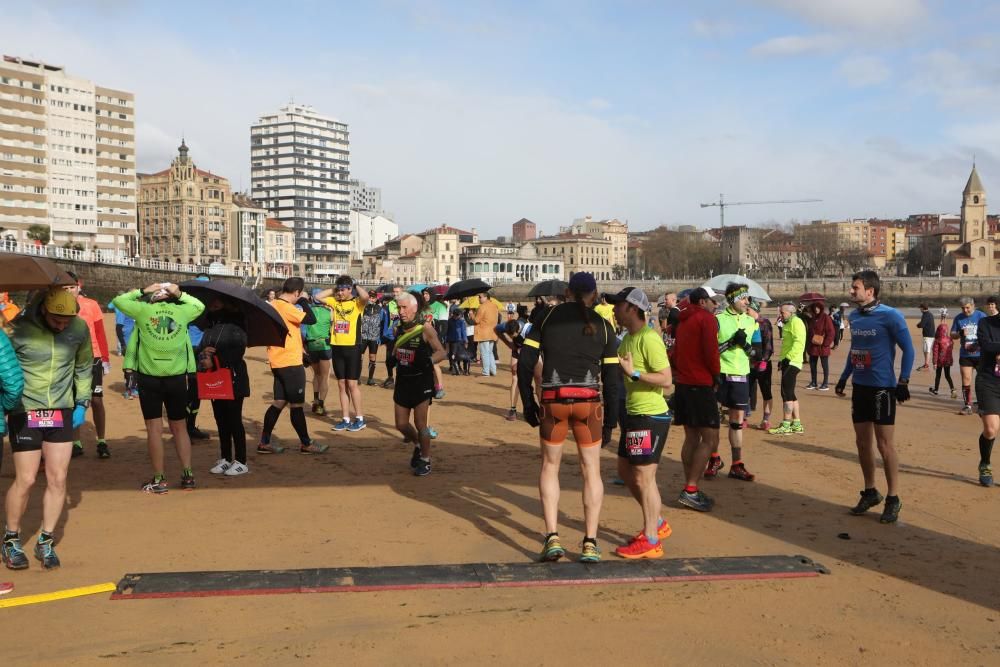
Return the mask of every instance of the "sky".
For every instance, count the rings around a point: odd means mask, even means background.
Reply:
[[[256,119],[293,99],[350,125],[350,175],[382,189],[383,204],[405,233],[444,224],[478,231],[483,237],[510,234],[510,224],[525,216],[548,234],[584,215],[625,220],[633,232],[674,224],[718,225],[718,208],[700,208],[723,194],[730,201],[821,199],[812,203],[727,207],[726,224],[902,216],[926,212],[956,213],[974,158],[988,194],[1000,185],[1000,2],[919,0],[752,0],[459,2],[378,0],[355,2],[287,0],[283,2],[132,2],[125,0],[0,0],[0,51],[64,66],[69,74],[136,94],[136,147],[139,172],[167,168],[183,135],[199,167],[229,177],[235,188],[249,188],[249,127]]]

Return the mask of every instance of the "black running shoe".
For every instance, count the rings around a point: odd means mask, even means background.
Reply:
[[[902,505],[901,501],[898,496],[887,498],[885,501],[883,512],[880,518],[880,522],[884,524],[893,523],[897,522]]]
[[[195,428],[188,429],[188,433],[191,440],[203,440],[210,439],[210,434],[206,433],[195,427]]]
[[[850,509],[851,515],[861,515],[865,513],[870,509],[878,505],[883,502],[884,498],[875,488],[863,490],[860,494],[861,497],[857,505]]]
[[[424,476],[428,475],[431,471],[431,461],[418,458],[417,464],[412,473],[416,476]]]
[[[73,443],[72,450],[72,458],[76,458],[84,454],[84,449],[82,445],[83,444]]]
[[[99,441],[97,444],[97,454],[99,459],[107,459],[111,457],[111,455],[107,443],[103,441]]]
[[[394,382],[393,378],[387,378],[382,384],[382,388],[390,389],[394,387]]]
[[[54,541],[50,539],[38,541],[34,548],[34,556],[41,562],[43,569],[54,569],[60,567],[61,564],[54,550]]]
[[[413,451],[410,462],[411,469],[415,470],[418,466],[420,462],[420,457],[421,451],[419,446],[415,446]]]
[[[0,557],[8,569],[17,570],[29,568],[29,561],[18,536],[5,537],[0,547]]]
[[[714,500],[709,497],[700,490],[692,493],[682,490],[678,498],[678,502],[683,505],[696,511],[707,512],[711,511],[714,505]]]
[[[184,474],[181,479],[180,485],[181,489],[187,491],[196,489],[195,480],[194,475]]]

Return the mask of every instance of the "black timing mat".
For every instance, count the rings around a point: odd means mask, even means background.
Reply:
[[[472,564],[278,570],[175,572],[128,574],[123,577],[110,599],[134,599],[334,592],[357,592],[391,590],[512,587],[644,583],[661,583],[715,580],[791,578],[818,576],[829,571],[805,556],[767,555],[761,556],[670,559],[628,561],[612,560],[594,564],[570,563],[482,563]]]

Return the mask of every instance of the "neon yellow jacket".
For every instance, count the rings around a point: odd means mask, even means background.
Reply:
[[[10,339],[24,375],[24,387],[20,404],[14,411],[45,409],[73,408],[77,399],[90,401],[94,358],[88,324],[76,316],[62,332],[55,333],[44,324],[40,310],[41,300],[29,306],[26,312],[14,323],[14,333]]]

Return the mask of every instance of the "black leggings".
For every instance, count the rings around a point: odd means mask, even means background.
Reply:
[[[119,347],[121,351],[122,356],[124,356],[126,348],[126,341],[124,333],[124,325],[118,323],[115,328],[117,338]]]
[[[810,355],[809,362],[810,364],[811,380],[813,384],[817,384],[817,360],[821,360],[823,373],[823,380],[822,384],[828,384],[829,374],[829,356],[814,356]]]
[[[954,387],[950,372],[950,366],[938,366],[935,370],[935,382],[934,387],[935,391],[938,391],[942,375],[942,370],[950,389],[953,391]]]
[[[800,369],[789,364],[782,373],[781,380],[781,395],[783,403],[797,400],[795,391],[797,378]]]
[[[765,401],[772,401],[772,365],[769,360],[764,371],[752,370],[750,374],[750,384],[749,388],[750,394],[750,404],[751,412],[756,411],[757,407],[757,390],[759,385],[761,397]]]
[[[220,441],[220,457],[229,461],[233,461],[233,448],[235,445],[235,460],[245,464],[247,460],[246,445],[246,434],[242,419],[243,396],[232,400],[215,400],[211,401]]]

